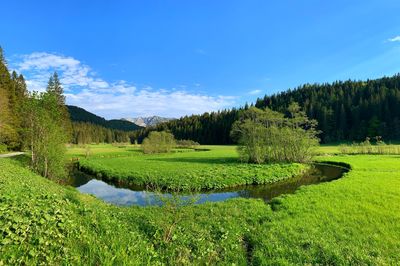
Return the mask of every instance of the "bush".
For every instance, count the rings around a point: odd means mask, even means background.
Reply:
[[[291,104],[288,109],[288,113],[286,116],[281,113],[275,112],[267,108],[263,110],[253,107],[241,113],[239,120],[234,123],[231,133],[231,136],[236,139],[239,145],[238,149],[241,160],[252,163],[277,162],[308,162],[312,157],[314,148],[317,146],[319,141],[317,137],[318,131],[315,130],[317,121],[308,119],[304,112],[302,112],[297,104]]]
[[[7,145],[6,145],[2,143],[0,143],[0,153],[6,152],[7,150]]]
[[[193,147],[198,146],[200,145],[199,143],[192,140],[177,140],[176,143],[177,147],[180,148],[195,148]]]
[[[176,145],[176,142],[174,137],[171,133],[163,131],[162,132],[152,131],[154,132],[150,132],[149,136],[143,140],[142,147],[142,149],[143,153],[147,154],[158,153],[167,153],[171,151]]]

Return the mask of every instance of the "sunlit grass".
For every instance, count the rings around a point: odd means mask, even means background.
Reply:
[[[269,205],[258,199],[234,199],[217,203],[208,203],[180,208],[180,219],[168,239],[164,236],[176,221],[174,213],[163,207],[118,207],[107,204],[90,196],[78,193],[75,189],[63,187],[32,173],[19,162],[9,159],[0,159],[0,265],[30,264],[121,265],[125,264],[142,265],[178,264],[195,265],[202,264],[305,265],[397,265],[400,258],[400,156],[390,155],[326,155],[316,160],[344,162],[351,165],[352,170],[339,180],[300,188],[295,194],[285,195],[275,199]]]
[[[107,149],[105,147],[99,148],[92,157],[79,159],[79,164],[82,169],[99,177],[105,179],[124,181],[140,185],[149,185],[163,188],[191,190],[210,189],[229,187],[248,184],[262,184],[274,182],[288,178],[299,174],[306,170],[307,166],[299,164],[266,164],[260,165],[240,163],[235,146],[200,146],[201,151],[189,150],[188,149],[165,154],[142,154],[137,149],[133,149],[129,147],[122,149],[121,153],[115,153],[108,151],[100,154],[99,150]],[[110,147],[110,150],[115,151],[115,147]]]

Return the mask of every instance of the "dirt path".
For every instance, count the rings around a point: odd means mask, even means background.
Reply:
[[[5,158],[12,157],[24,154],[24,152],[12,152],[14,153],[0,154],[0,158]]]

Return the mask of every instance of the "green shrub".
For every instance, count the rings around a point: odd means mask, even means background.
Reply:
[[[179,148],[195,148],[195,147],[200,145],[199,143],[192,140],[177,140],[176,142],[176,146]]]
[[[3,153],[7,151],[7,145],[6,145],[2,143],[0,143],[0,153]]]
[[[176,143],[174,136],[171,133],[163,131],[162,132],[152,131],[154,132],[150,132],[149,136],[143,140],[142,147],[142,149],[143,153],[147,154],[156,153],[167,153],[169,152],[175,147]]]
[[[253,163],[288,162],[307,162],[311,160],[315,148],[319,142],[317,135],[319,132],[315,130],[317,123],[315,120],[310,120],[297,104],[291,104],[288,109],[289,114],[285,116],[284,114],[273,111],[267,108],[263,110],[253,107],[241,113],[239,120],[234,123],[231,133],[231,136],[238,141],[239,146],[238,150],[242,161]]]

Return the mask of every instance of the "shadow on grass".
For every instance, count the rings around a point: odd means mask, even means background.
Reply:
[[[10,159],[19,163],[20,165],[25,166],[29,165],[31,161],[31,158],[29,154],[23,154],[15,156],[7,158]]]

